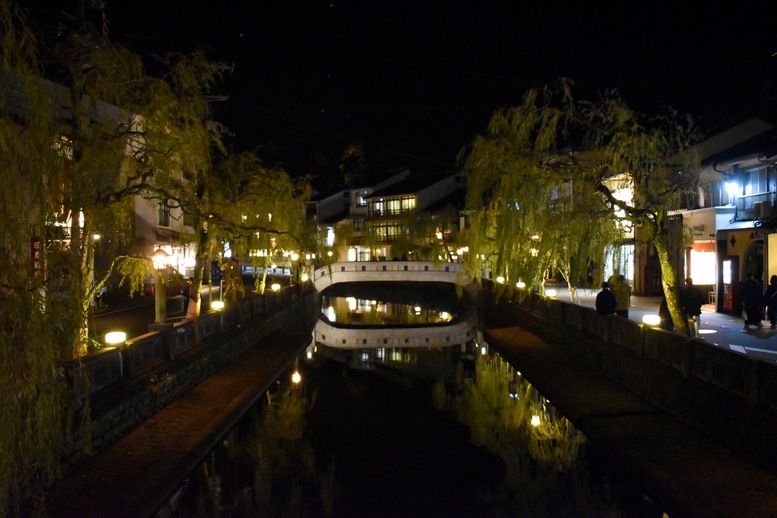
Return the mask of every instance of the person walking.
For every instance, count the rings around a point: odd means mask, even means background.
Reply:
[[[685,278],[685,287],[680,294],[680,302],[683,313],[686,320],[687,330],[689,336],[699,338],[699,327],[701,311],[701,306],[706,302],[702,293],[697,287],[693,285],[692,277]]]
[[[762,300],[762,305],[766,307],[766,315],[771,325],[771,329],[777,328],[777,275],[772,275],[770,279],[769,284]]]
[[[616,298],[617,304],[615,313],[620,316],[628,319],[629,315],[629,309],[631,300],[632,290],[630,285],[623,274],[620,274],[617,278],[616,283],[612,286],[612,290]]]
[[[746,279],[741,288],[740,293],[742,304],[744,327],[746,331],[750,325],[754,325],[760,328],[762,326],[761,322],[762,318],[761,307],[763,296],[761,285],[753,276],[753,274],[748,272],[746,275]]]
[[[617,300],[615,295],[609,288],[609,283],[605,281],[602,284],[602,289],[596,297],[595,305],[597,313],[604,315],[610,315],[615,313],[617,306]]]

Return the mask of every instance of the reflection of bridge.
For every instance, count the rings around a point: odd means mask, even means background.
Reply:
[[[443,347],[461,345],[468,343],[476,338],[476,321],[474,315],[468,314],[464,319],[452,324],[423,326],[379,328],[357,327],[336,327],[322,319],[319,319],[313,332],[314,341],[333,348],[349,349],[366,348],[399,348],[422,347]]]
[[[350,282],[436,282],[453,283],[466,286],[473,282],[459,263],[438,263],[419,261],[370,261],[368,262],[352,262],[334,263],[314,270],[314,285],[319,292],[334,284]]]

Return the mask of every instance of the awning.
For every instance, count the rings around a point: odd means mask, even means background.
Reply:
[[[699,252],[716,252],[716,245],[715,241],[695,241],[691,243],[691,247],[694,251]]]

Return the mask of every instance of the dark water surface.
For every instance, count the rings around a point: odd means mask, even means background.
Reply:
[[[662,516],[625,474],[614,472],[586,439],[511,366],[478,340],[445,348],[365,349],[334,349],[313,343],[292,369],[301,375],[301,383],[292,383],[292,371],[283,375],[255,410],[245,417],[196,473],[192,473],[175,505],[175,516],[494,517]],[[419,312],[413,303],[406,309],[386,309],[393,315]],[[357,303],[355,308],[379,307],[371,299],[368,304]]]

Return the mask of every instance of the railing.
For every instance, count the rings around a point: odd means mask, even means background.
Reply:
[[[465,344],[475,339],[477,332],[474,315],[469,315],[463,320],[454,324],[414,327],[377,328],[339,327],[335,326],[322,320],[317,321],[314,331],[314,339],[318,342],[333,348],[347,349],[378,348],[442,347],[460,345]]]
[[[313,286],[290,286],[279,292],[271,292],[246,298],[222,311],[212,311],[197,318],[172,325],[160,326],[158,330],[133,338],[117,346],[106,347],[79,359],[62,364],[76,410],[83,410],[89,400],[89,426],[73,428],[71,444],[65,456],[68,465],[77,463],[85,457],[88,442],[97,451],[110,444],[178,396],[188,390],[272,332],[292,326],[313,327],[313,311],[316,299]]]
[[[465,286],[469,285],[474,281],[468,277],[463,267],[457,263],[437,263],[421,261],[369,261],[365,262],[346,262],[334,263],[314,270],[314,284],[317,290],[321,291],[334,284],[346,282],[440,282],[453,283]]]
[[[777,198],[777,193],[771,192],[740,196],[735,203],[736,210],[735,214],[734,221],[746,221],[764,219],[770,217]]]

